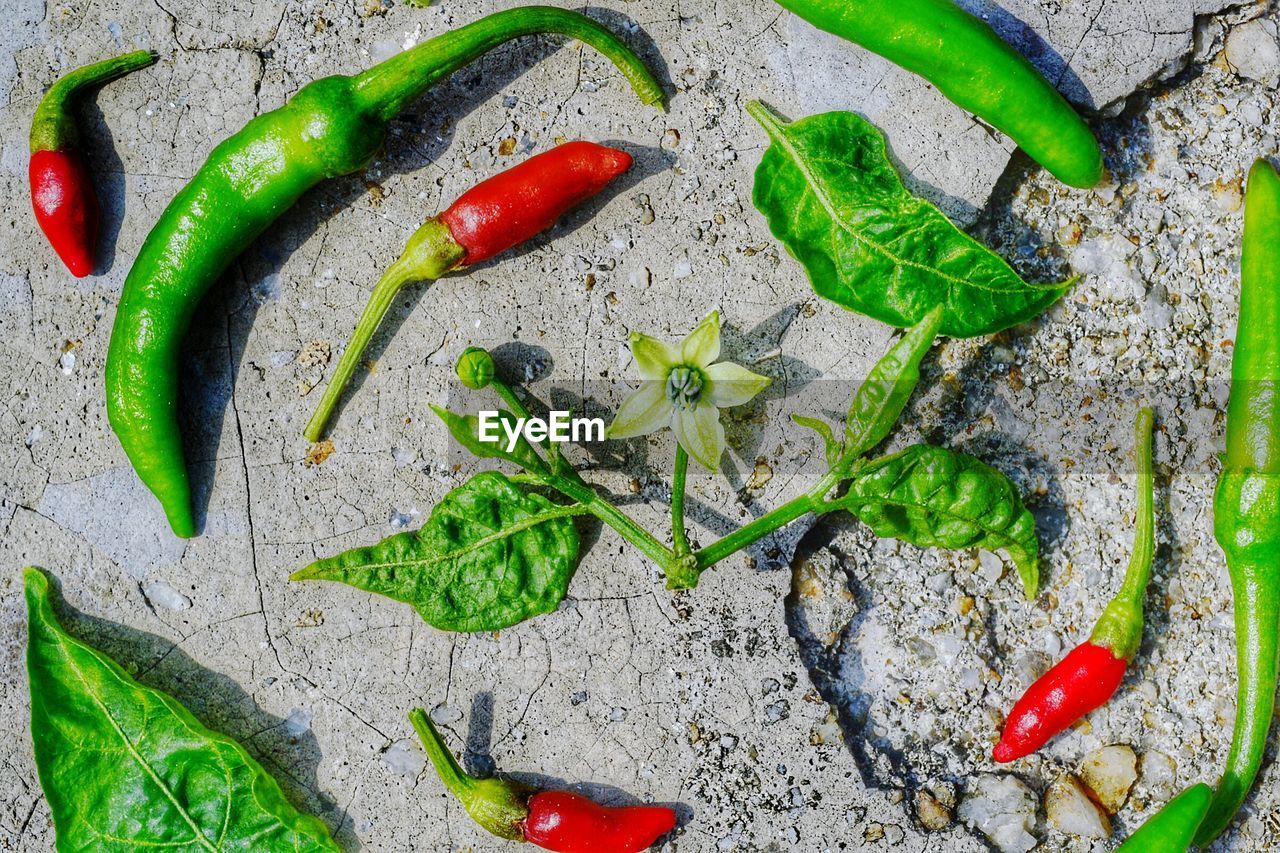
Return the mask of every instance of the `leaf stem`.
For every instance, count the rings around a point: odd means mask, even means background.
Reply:
[[[612,528],[626,540],[638,548],[661,567],[668,574],[677,562],[677,555],[629,516],[586,485],[557,474],[553,474],[543,479],[547,484],[583,506],[587,511]]]
[[[512,388],[500,379],[495,376],[490,383],[499,397],[517,417],[527,420],[532,417],[530,412]],[[533,443],[545,452],[551,465],[557,473],[570,475],[580,480],[575,469],[566,463],[561,453],[558,443],[554,441],[548,436],[545,440]]]
[[[677,556],[684,556],[691,552],[685,529],[684,509],[686,493],[686,479],[688,463],[688,455],[683,446],[677,443],[674,467],[671,502],[672,532],[674,551]]]
[[[841,478],[838,471],[829,471],[813,488],[694,553],[699,571],[706,569],[737,552],[753,544],[778,529],[810,512],[824,512],[834,508],[834,504],[825,501],[826,495],[837,486]]]

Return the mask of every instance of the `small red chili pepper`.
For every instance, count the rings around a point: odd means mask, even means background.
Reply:
[[[1033,684],[1015,704],[1006,721],[1000,741],[993,750],[994,761],[1007,763],[1032,753],[1088,713],[1106,703],[1121,684],[1128,664],[1140,645],[1143,626],[1143,598],[1149,580],[1154,549],[1152,446],[1153,414],[1147,407],[1139,412],[1136,425],[1136,453],[1138,466],[1137,513],[1133,553],[1120,590],[1107,606],[1088,640],[1078,646]]]
[[[464,193],[440,215],[429,220],[412,235],[399,259],[379,279],[322,397],[303,433],[310,442],[318,441],[362,355],[397,293],[409,283],[436,279],[454,270],[475,264],[531,238],[553,225],[563,213],[598,193],[629,168],[633,160],[627,152],[584,141],[572,141],[550,149],[484,181]]]
[[[671,808],[660,806],[605,807],[577,794],[563,791],[536,791],[520,783],[500,778],[476,779],[463,771],[424,710],[414,709],[409,716],[440,778],[478,824],[493,834],[510,840],[525,841],[558,853],[639,853],[676,827],[676,814]]]
[[[473,265],[529,239],[550,227],[566,211],[598,193],[609,183],[630,168],[633,159],[627,152],[584,141],[572,141],[540,154],[482,182],[466,192],[439,216],[453,237],[467,251],[462,265]]]
[[[70,111],[76,98],[88,89],[95,88],[133,71],[153,64],[158,57],[150,51],[137,51],[76,69],[56,81],[38,105],[31,127],[29,176],[33,208],[37,221],[55,250],[74,276],[83,277],[92,272],[98,233],[100,209],[88,168],[79,146],[78,130]]]
[[[604,807],[578,794],[562,791],[542,791],[529,798],[529,813],[523,824],[525,840],[544,848],[562,853],[595,853],[599,851],[642,851],[675,827],[676,815],[670,808],[656,806]]]

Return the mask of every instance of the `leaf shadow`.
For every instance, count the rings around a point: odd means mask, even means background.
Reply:
[[[142,685],[170,694],[208,728],[237,740],[279,784],[289,802],[301,811],[321,818],[342,848],[353,852],[361,847],[347,818],[346,809],[322,791],[316,774],[323,755],[314,734],[309,728],[301,732],[291,729],[287,721],[263,711],[252,696],[230,677],[204,667],[189,656],[180,645],[152,633],[97,617],[72,608],[64,599],[60,580],[49,574],[54,612],[69,634],[114,659]]]

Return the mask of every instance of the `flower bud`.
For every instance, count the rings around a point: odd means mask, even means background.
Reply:
[[[487,387],[494,378],[495,370],[494,362],[489,352],[484,349],[476,347],[470,347],[461,354],[456,365],[456,373],[460,381],[469,388],[477,390]]]

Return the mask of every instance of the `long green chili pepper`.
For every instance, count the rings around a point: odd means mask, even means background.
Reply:
[[[987,23],[948,0],[777,0],[778,4],[816,26],[859,45],[930,81],[950,100],[998,128],[1059,179],[1073,186],[1087,188],[1096,184],[1102,175],[1102,154],[1096,138],[1072,107],[1030,62],[999,37]]]
[[[177,367],[179,347],[202,297],[232,261],[307,190],[325,178],[356,172],[367,165],[386,139],[388,123],[426,90],[487,51],[515,37],[553,32],[583,40],[615,63],[644,103],[662,106],[662,88],[645,64],[609,30],[580,14],[550,7],[530,6],[500,12],[425,42],[354,76],[329,76],[306,85],[283,107],[259,116],[215,148],[191,182],[178,193],[148,236],[124,284],[106,363],[106,398],[110,423],[141,479],[158,498],[176,535],[190,537],[196,532],[177,416]]]
[[[1215,537],[1224,552],[1232,583],[1237,651],[1237,703],[1233,739],[1225,769],[1208,814],[1196,835],[1196,844],[1206,846],[1228,826],[1242,804],[1259,771],[1273,715],[1277,682],[1277,635],[1280,630],[1280,335],[1280,176],[1266,160],[1256,161],[1247,184],[1241,266],[1241,293],[1226,430],[1226,453],[1214,503]]]

